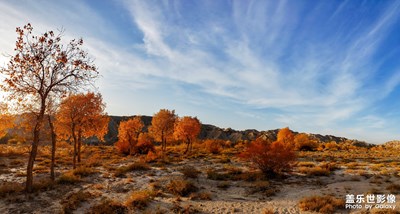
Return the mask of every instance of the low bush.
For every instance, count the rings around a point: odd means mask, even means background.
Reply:
[[[81,181],[79,177],[75,175],[71,172],[68,172],[63,174],[58,177],[57,182],[59,184],[73,184],[77,183]]]
[[[124,214],[128,213],[128,208],[120,203],[109,200],[102,200],[100,203],[92,207],[88,213],[89,214]]]
[[[258,168],[268,177],[275,177],[276,175],[281,173],[285,170],[290,170],[293,166],[296,156],[292,147],[286,144],[282,141],[276,141],[272,143],[268,141],[260,139],[257,139],[250,144],[244,152],[239,155],[242,158],[251,162]]]
[[[93,169],[85,166],[81,166],[73,170],[73,175],[75,175],[85,177],[95,173],[97,172]]]
[[[187,196],[191,193],[195,192],[199,189],[191,182],[183,179],[179,179],[175,180],[172,180],[168,183],[167,188],[170,193],[180,196]]]
[[[309,176],[329,176],[331,172],[330,173],[329,169],[323,168],[319,166],[314,166],[316,167],[300,167],[298,168],[298,172],[305,174]]]
[[[88,199],[92,198],[92,194],[89,192],[84,191],[80,190],[80,191],[73,193],[69,195],[64,199],[61,202],[61,204],[63,208],[64,213],[69,214],[69,213],[73,213],[74,209],[75,211],[81,203],[88,200]]]
[[[307,197],[300,200],[299,205],[300,210],[305,211],[311,211],[323,213],[334,213],[338,209],[343,209],[346,202],[342,199],[338,199],[331,196],[310,196],[312,197]]]
[[[190,199],[193,200],[212,200],[212,197],[210,192],[197,192],[199,193],[194,193],[190,194]]]
[[[5,182],[1,184],[0,185],[0,198],[3,197],[5,197],[12,193],[18,193],[23,191],[24,189],[24,188],[23,184],[16,182]]]
[[[225,141],[219,140],[207,139],[204,143],[206,149],[209,153],[214,154],[220,154],[221,150],[222,150],[222,146],[224,142]]]
[[[154,195],[152,191],[146,190],[139,190],[141,191],[136,191],[131,194],[129,198],[125,203],[126,206],[131,207],[142,210],[146,208],[148,205],[153,199]]]
[[[115,173],[113,174],[117,177],[123,176],[126,173],[132,171],[145,171],[150,169],[151,167],[147,164],[144,162],[136,162],[127,166],[122,166],[116,169]]]
[[[196,169],[196,168],[188,166],[186,166],[184,167],[179,171],[187,178],[197,178],[200,173],[201,172]]]

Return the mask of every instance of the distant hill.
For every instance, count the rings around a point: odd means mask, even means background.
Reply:
[[[229,128],[221,128],[213,125],[207,124],[202,124],[201,132],[198,139],[214,139],[229,140],[235,143],[239,141],[250,141],[260,137],[271,140],[271,141],[275,141],[279,129],[262,131],[251,129],[240,131]],[[120,122],[129,119],[135,116],[110,116],[109,130],[105,137],[106,144],[111,144],[115,143],[118,139],[118,129]],[[311,138],[323,143],[334,141],[338,143],[344,143],[344,142],[352,144],[356,146],[360,146],[367,147],[372,145],[365,142],[356,140],[350,140],[346,138],[342,137],[338,137],[330,135],[310,134]],[[151,124],[152,116],[139,116],[145,125],[145,132]]]

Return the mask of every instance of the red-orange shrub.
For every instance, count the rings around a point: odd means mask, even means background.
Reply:
[[[206,150],[211,153],[214,154],[219,154],[221,152],[223,143],[225,142],[221,140],[216,140],[208,139],[204,142]]]
[[[290,169],[292,167],[292,163],[295,161],[296,157],[293,147],[287,145],[281,141],[276,141],[270,144],[267,140],[257,139],[250,144],[245,151],[240,154],[239,156],[246,160],[250,161],[254,164],[267,176],[272,177],[282,172],[286,169]]]
[[[116,149],[117,147],[118,152],[123,154],[128,155],[130,154],[130,145],[128,141],[118,141],[115,145]]]
[[[134,153],[145,154],[146,154],[150,151],[153,151],[154,153],[155,148],[153,144],[153,139],[146,133],[141,133],[138,138],[138,142],[137,143],[134,147],[133,149]]]

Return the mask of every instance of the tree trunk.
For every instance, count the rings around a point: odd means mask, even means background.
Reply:
[[[54,125],[51,119],[51,115],[49,113],[48,118],[48,120],[51,132],[51,140],[52,144],[51,155],[51,159],[50,176],[52,181],[56,180],[55,179],[55,169],[54,171],[55,165],[55,161],[56,143],[56,135],[54,127]]]
[[[77,154],[78,158],[78,165],[80,165],[81,159],[81,154],[82,138],[82,132],[80,129],[78,132],[78,145],[77,152],[78,156]]]
[[[27,193],[31,193],[33,189],[33,171],[34,163],[37,153],[40,137],[41,126],[43,122],[45,110],[45,104],[42,100],[41,109],[38,116],[37,117],[36,122],[33,133],[33,140],[29,157],[27,168],[26,189]]]
[[[190,145],[190,140],[188,139],[186,143],[187,145],[187,147],[184,153],[184,154],[188,153]]]
[[[76,167],[76,162],[77,146],[77,137],[75,133],[75,126],[73,123],[72,128],[72,133],[73,139],[74,143],[73,141],[74,146],[73,153],[73,169],[77,168]]]

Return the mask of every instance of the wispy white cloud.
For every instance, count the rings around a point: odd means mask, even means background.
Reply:
[[[324,38],[312,28],[312,24],[319,22],[310,18],[321,11],[310,10],[306,17],[302,12],[302,8],[285,1],[233,1],[232,6],[224,17],[203,17],[196,23],[186,23],[187,14],[182,8],[181,2],[128,1],[119,1],[129,13],[132,21],[142,35],[142,40],[124,46],[112,43],[121,33],[109,28],[110,24],[106,17],[84,4],[60,3],[49,3],[47,8],[37,6],[30,8],[4,2],[0,2],[0,12],[6,21],[0,24],[1,46],[10,53],[15,39],[6,32],[24,24],[29,18],[34,23],[40,23],[38,29],[53,29],[62,25],[67,29],[66,38],[84,36],[89,53],[94,56],[103,76],[99,83],[100,89],[111,97],[106,97],[116,109],[119,102],[111,92],[126,90],[124,93],[143,93],[155,90],[168,90],[168,96],[177,99],[184,97],[190,105],[204,108],[211,106],[251,119],[245,125],[251,124],[251,120],[259,120],[258,124],[265,123],[268,129],[281,125],[309,131],[334,132],[341,133],[339,124],[346,121],[351,124],[374,123],[373,128],[380,129],[385,127],[388,119],[374,115],[363,115],[363,111],[392,92],[400,83],[400,76],[396,73],[372,89],[368,80],[373,79],[378,72],[378,66],[371,65],[372,58],[399,17],[396,11],[400,10],[400,2],[396,1],[388,5],[371,25],[359,25],[348,31],[342,31],[336,36],[326,34]],[[326,18],[326,25],[331,25],[345,10],[351,2],[344,2]],[[259,111],[273,111],[267,116],[260,116]],[[370,135],[360,129],[356,133]],[[78,17],[68,21],[63,17]],[[49,11],[47,16],[42,16],[44,10]],[[268,124],[262,119],[268,117]],[[160,101],[154,101],[155,105],[159,105]]]

